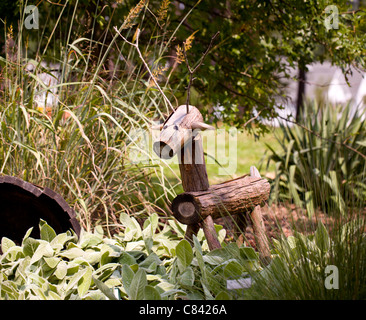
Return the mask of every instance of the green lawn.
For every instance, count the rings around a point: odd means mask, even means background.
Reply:
[[[274,172],[274,163],[266,171],[266,143],[275,148],[278,144],[273,131],[257,139],[253,136],[245,132],[238,133],[231,136],[226,132],[224,137],[222,132],[207,131],[202,133],[204,149],[206,153],[206,165],[209,178],[210,184],[214,184],[229,180],[243,175],[249,173],[250,167],[255,165],[263,176]],[[175,158],[167,162],[179,177],[179,167]],[[166,172],[168,177],[174,179],[172,172]],[[221,165],[221,166],[214,160],[216,159]]]

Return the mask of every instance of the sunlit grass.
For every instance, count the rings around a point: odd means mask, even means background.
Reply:
[[[275,131],[278,132],[278,129],[274,128],[269,132],[259,138],[247,132],[239,131],[236,134],[237,139],[230,138],[229,130],[226,130],[224,139],[222,138],[224,134],[211,131],[202,132],[205,155],[206,167],[210,184],[220,183],[249,173],[251,166],[257,166],[263,178],[267,176],[273,178],[275,166],[272,162],[267,169],[266,164],[266,154],[267,150],[266,143],[275,148],[279,145],[275,137]],[[167,177],[173,181],[177,181],[177,176],[180,176],[177,158],[167,161],[172,170],[166,170]],[[214,140],[208,140],[206,136],[215,136]],[[236,151],[232,151],[235,147]],[[213,142],[212,145],[208,143]]]

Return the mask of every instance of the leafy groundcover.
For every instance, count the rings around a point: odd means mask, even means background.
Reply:
[[[194,248],[184,238],[184,226],[174,221],[161,225],[157,215],[150,216],[145,222],[142,229],[136,219],[123,213],[120,220],[125,227],[124,232],[109,238],[104,236],[101,227],[96,227],[93,233],[83,232],[79,238],[71,231],[57,235],[53,229],[44,221],[40,221],[40,239],[30,238],[31,228],[26,234],[20,246],[4,236],[1,241],[0,272],[0,299],[30,300],[37,299],[67,300],[74,299],[98,300],[102,299],[153,300],[201,299],[232,299],[236,297],[235,290],[227,290],[227,280],[247,278],[248,271],[259,268],[258,255],[251,247],[239,247],[234,243],[225,245],[223,248],[209,252],[201,230],[194,240]],[[219,237],[222,241],[226,233],[217,225]]]

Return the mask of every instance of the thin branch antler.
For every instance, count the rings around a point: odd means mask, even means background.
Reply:
[[[206,51],[202,56],[198,63],[193,69],[190,67],[187,55],[184,44],[183,46],[183,50],[185,61],[189,74],[189,83],[187,89],[187,99],[186,103],[187,109],[187,115],[189,112],[190,88],[194,80],[193,75],[202,64],[205,58],[211,49],[213,45],[215,38],[220,34],[219,30],[211,39],[210,43]]]

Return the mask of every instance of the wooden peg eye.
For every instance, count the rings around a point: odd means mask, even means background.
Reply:
[[[166,125],[164,125],[163,129],[165,129],[169,126]]]
[[[178,130],[178,126],[176,125],[174,125],[174,129],[177,130]]]

